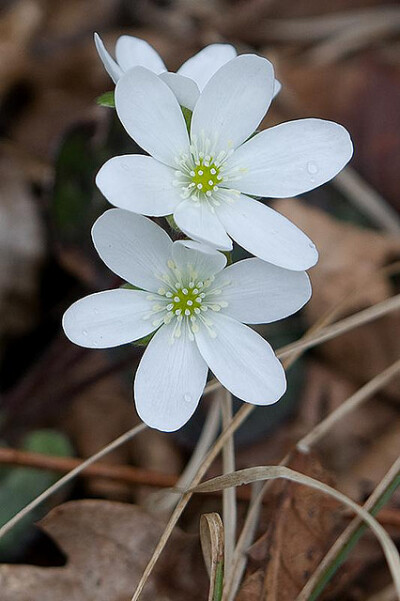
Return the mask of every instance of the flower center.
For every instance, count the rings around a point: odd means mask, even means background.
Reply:
[[[164,283],[157,292],[148,295],[148,300],[155,301],[150,312],[144,316],[144,319],[151,319],[155,327],[173,322],[172,339],[181,336],[182,327],[187,328],[189,339],[194,340],[194,334],[198,331],[200,326],[204,326],[211,337],[215,337],[216,333],[213,329],[213,321],[210,315],[214,312],[218,312],[222,309],[227,307],[228,303],[218,298],[222,292],[222,288],[230,283],[226,281],[221,285],[215,285],[215,275],[210,275],[207,279],[201,280],[198,273],[194,270],[192,265],[188,264],[184,270],[178,268],[174,261],[170,259],[167,263],[168,270],[162,274],[154,274]]]
[[[222,180],[219,167],[216,166],[214,162],[210,162],[202,159],[199,162],[190,173],[192,180],[192,184],[200,191],[209,196],[211,196],[213,191],[218,191],[218,185]]]
[[[233,202],[240,193],[235,189],[230,187],[231,183],[241,178],[245,170],[239,167],[229,168],[229,160],[233,153],[233,148],[221,150],[218,145],[216,140],[212,141],[203,135],[198,138],[192,136],[189,152],[185,152],[174,158],[177,168],[173,185],[180,189],[180,194],[183,199],[191,199],[198,205],[203,202],[207,202],[212,213],[222,202]]]
[[[167,309],[177,316],[184,316],[189,317],[196,314],[200,314],[202,302],[205,296],[205,293],[201,291],[201,288],[195,286],[194,282],[190,282],[187,288],[185,287],[176,290],[167,308]],[[199,282],[197,286],[203,283]]]

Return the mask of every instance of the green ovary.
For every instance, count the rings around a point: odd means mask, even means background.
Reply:
[[[200,307],[202,302],[202,298],[201,293],[198,288],[183,288],[176,291],[171,301],[172,308],[170,310],[177,315],[189,316],[200,313]]]
[[[203,160],[200,160],[200,165],[196,165],[193,171],[191,172],[192,180],[198,190],[206,194],[207,192],[211,193],[214,189],[222,180],[222,179],[219,173],[219,168],[216,167],[214,163],[204,163]]]

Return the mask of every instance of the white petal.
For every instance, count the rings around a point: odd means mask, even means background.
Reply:
[[[175,177],[173,169],[148,156],[140,155],[125,155],[112,158],[103,165],[96,177],[96,184],[107,199],[115,206],[145,215],[160,216],[171,214],[181,199],[173,182]]]
[[[156,51],[149,43],[142,39],[126,35],[119,37],[116,44],[116,57],[119,64],[123,71],[127,71],[133,67],[138,66],[144,67],[158,74],[166,70],[165,64],[158,53]]]
[[[217,335],[216,338],[212,338],[205,327],[201,327],[195,336],[201,354],[211,370],[222,385],[240,399],[258,405],[268,405],[276,402],[284,393],[286,389],[286,382],[284,370],[269,344],[259,335],[248,327],[229,317],[220,314],[212,314],[213,328]]]
[[[318,259],[318,253],[315,246],[307,236],[291,222],[276,211],[265,205],[244,195],[240,195],[232,204],[224,203],[217,207],[218,215],[226,230],[238,244],[259,258],[275,265],[288,269],[299,271],[307,269],[314,265]]]
[[[219,272],[225,267],[227,260],[224,254],[217,251],[205,251],[192,249],[177,241],[172,245],[172,257],[178,268],[187,272],[189,264],[191,269],[196,275],[192,277],[198,281],[205,280]]]
[[[250,258],[238,262],[231,265],[218,275],[214,284],[217,288],[225,282],[229,282],[227,286],[222,286],[222,294],[218,297],[218,301],[226,301],[229,305],[224,309],[224,313],[239,321],[251,324],[272,322],[286,317],[298,311],[311,298],[311,286],[307,274],[303,271],[292,271],[281,268],[256,258]]]
[[[316,119],[302,119],[281,124],[272,128],[262,131],[238,149],[231,158],[225,169],[238,167],[247,171],[234,183],[234,187],[245,193],[277,198],[295,196],[320,186],[334,177],[346,164],[351,158],[353,150],[351,139],[346,129],[337,123]]]
[[[196,203],[189,198],[180,203],[174,212],[174,218],[179,228],[189,236],[195,239],[209,244],[217,249],[228,250],[232,250],[232,242],[227,235],[225,230],[215,213],[212,213],[207,203],[201,201]]]
[[[234,47],[228,44],[215,43],[207,46],[186,61],[182,65],[178,70],[179,74],[189,77],[196,82],[201,91],[209,80],[220,67],[237,56],[237,53]]]
[[[123,289],[116,289],[90,295],[75,302],[65,313],[63,319],[63,328],[68,338],[74,343],[87,348],[111,348],[137,340],[151,333],[155,329],[151,319],[144,319],[151,311],[152,303],[148,299],[148,292]]]
[[[127,282],[149,291],[156,291],[160,288],[161,283],[157,276],[167,272],[167,262],[170,256],[172,242],[166,232],[150,220],[140,215],[118,209],[110,209],[98,218],[92,229],[93,242],[100,257],[109,268]]]
[[[151,427],[164,431],[174,431],[180,428],[189,420],[196,408],[205,387],[208,369],[198,350],[196,343],[189,340],[187,329],[183,327],[181,337],[172,339],[173,324],[162,326],[150,342],[139,365],[134,382],[134,394],[137,411],[142,420]]]
[[[182,245],[189,249],[199,250],[201,252],[213,254],[220,254],[218,250],[214,247],[206,243],[196,240],[186,239],[182,239],[175,242]]]
[[[247,139],[257,128],[269,106],[273,95],[274,87],[274,74],[272,65],[268,60],[254,55],[241,55],[228,62],[215,73],[202,92],[194,110],[191,125],[191,135],[200,138],[204,136],[212,141],[217,137],[217,144],[218,150],[227,150],[235,148]]]
[[[122,70],[112,57],[110,55],[106,49],[103,42],[100,37],[96,32],[94,38],[96,48],[102,62],[107,72],[115,83],[118,81],[122,74]]]
[[[279,94],[282,88],[282,86],[281,82],[277,79],[275,77],[274,86],[273,99]]]
[[[192,111],[199,97],[200,93],[196,83],[192,79],[176,73],[167,72],[160,74],[160,77],[169,87],[173,92],[181,106],[185,107]]]
[[[116,109],[120,120],[131,137],[146,151],[160,161],[176,168],[175,158],[180,156],[183,151],[188,152],[189,139],[186,125],[181,108],[175,96],[167,84],[149,70],[142,67],[135,67],[121,77],[116,86],[115,97]]]

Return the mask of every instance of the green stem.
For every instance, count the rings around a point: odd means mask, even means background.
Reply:
[[[217,565],[216,569],[215,578],[215,585],[214,592],[213,601],[221,601],[222,598],[223,588],[224,562],[220,561]]]

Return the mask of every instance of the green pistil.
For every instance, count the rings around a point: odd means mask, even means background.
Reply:
[[[175,315],[190,316],[199,314],[202,301],[204,294],[197,288],[192,288],[183,288],[176,291],[171,299],[171,303],[172,307],[170,309]]]
[[[219,168],[213,163],[207,163],[200,159],[200,164],[195,166],[193,172],[191,172],[192,180],[196,187],[199,191],[210,195],[215,188],[220,183],[222,179],[219,172]]]

